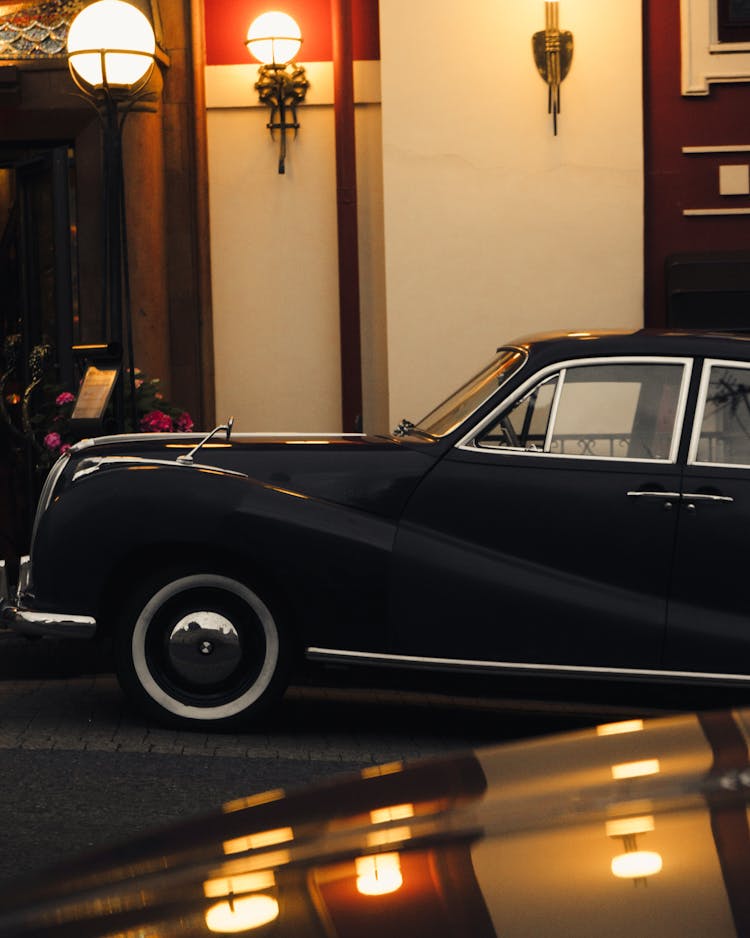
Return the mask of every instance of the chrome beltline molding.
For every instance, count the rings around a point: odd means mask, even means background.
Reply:
[[[576,665],[558,665],[543,663],[493,661],[478,659],[461,659],[365,652],[311,646],[305,649],[308,660],[335,661],[342,663],[384,665],[457,670],[533,672],[537,674],[593,674],[607,676],[669,678],[682,680],[750,683],[750,674],[732,674],[728,673]]]

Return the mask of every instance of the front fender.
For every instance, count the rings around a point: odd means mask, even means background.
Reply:
[[[154,573],[154,566],[174,564],[174,553],[212,558],[216,564],[230,556],[252,582],[263,573],[271,576],[298,618],[325,623],[331,641],[351,622],[384,624],[388,569],[396,524],[369,513],[210,468],[169,463],[124,461],[100,471],[77,470],[40,518],[32,551],[34,608],[49,610],[60,608],[80,614],[99,616],[108,584],[117,579],[117,569],[127,568],[129,578]]]

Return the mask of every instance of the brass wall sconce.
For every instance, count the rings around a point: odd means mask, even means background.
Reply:
[[[280,134],[279,174],[285,174],[286,144],[287,130],[294,130],[295,138],[299,127],[296,109],[304,100],[309,85],[304,68],[292,61],[299,51],[302,41],[301,31],[296,21],[285,13],[275,11],[262,14],[249,27],[245,44],[249,52],[261,63],[258,80],[254,86],[259,95],[259,101],[271,109],[270,121],[267,126],[274,140],[276,129]]]
[[[567,75],[572,62],[574,42],[572,32],[559,30],[559,3],[555,0],[545,3],[545,29],[534,34],[532,40],[533,54],[538,71],[548,86],[548,113],[552,113],[554,134],[557,135],[557,117],[560,112],[560,85]]]

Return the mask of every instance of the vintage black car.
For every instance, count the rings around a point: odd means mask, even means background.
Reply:
[[[51,470],[38,506],[29,559],[23,562],[17,590],[3,605],[2,622],[29,634],[112,635],[118,675],[124,691],[155,717],[190,725],[226,725],[260,713],[282,694],[296,660],[487,672],[524,674],[721,682],[750,682],[750,602],[744,582],[750,525],[750,338],[641,331],[633,333],[575,333],[525,339],[502,346],[489,366],[416,425],[405,419],[392,436],[231,436],[226,428],[201,444],[198,437],[150,434],[103,438],[80,443]]]
[[[750,712],[714,712],[657,720],[608,723],[568,736],[534,740],[422,762],[373,766],[316,788],[251,794],[208,814],[6,884],[0,890],[0,933],[6,938],[197,938],[234,934],[281,938],[539,938],[746,938],[750,933],[750,831],[748,827]]]

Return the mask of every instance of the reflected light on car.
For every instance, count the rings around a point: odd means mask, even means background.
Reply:
[[[279,907],[276,899],[262,891],[274,888],[276,884],[273,871],[265,870],[249,874],[212,879],[204,882],[204,895],[208,898],[219,898],[223,900],[211,906],[205,913],[206,924],[211,932],[229,934],[250,930],[269,923],[279,916]]]
[[[401,761],[395,761],[390,763],[386,763],[376,766],[369,766],[361,770],[360,774],[363,779],[381,777],[402,772],[405,764]]]
[[[230,897],[225,901],[213,905],[205,912],[205,921],[208,928],[211,932],[223,934],[233,934],[248,931],[265,925],[275,920],[279,914],[279,906],[277,900],[267,894],[255,894],[238,898]]]
[[[616,735],[634,732],[642,731],[644,727],[644,723],[642,719],[635,719],[599,725],[596,728],[597,735],[602,736]]]
[[[285,798],[285,790],[280,788],[260,793],[255,795],[243,797],[226,803],[222,806],[221,810],[225,813],[230,813],[263,804],[271,803]]]
[[[288,842],[295,838],[292,827],[288,827],[254,833],[223,842],[223,849],[225,854],[231,854],[254,850]]]
[[[655,827],[655,823],[653,815],[642,816],[614,819],[606,822],[606,834],[610,837],[626,837],[641,833],[645,833],[653,831]]]
[[[662,870],[663,862],[660,854],[653,851],[635,851],[624,853],[614,857],[611,862],[611,873],[618,878],[638,880],[658,873]]]
[[[414,804],[404,804],[376,809],[370,812],[370,819],[373,824],[377,824],[386,823],[390,821],[407,819],[414,816]]]
[[[410,839],[412,835],[411,828],[407,826],[387,828],[368,833],[366,838],[368,847],[377,847],[404,841]]]
[[[647,759],[632,762],[616,764],[611,767],[612,777],[618,780],[646,776],[660,773],[660,764],[658,759]]]
[[[355,861],[355,867],[357,876],[356,887],[361,894],[370,896],[383,895],[395,892],[403,885],[403,878],[399,854],[394,852],[362,857],[358,857]]]

